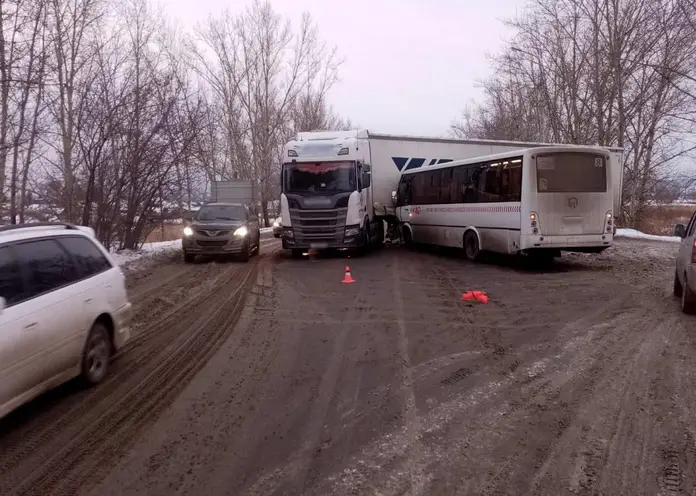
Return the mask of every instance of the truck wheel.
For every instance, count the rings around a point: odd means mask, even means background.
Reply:
[[[479,240],[478,236],[475,231],[469,229],[464,235],[463,241],[465,257],[467,260],[474,261],[479,257],[480,253],[480,247]]]
[[[184,262],[187,264],[193,263],[195,260],[195,255],[193,254],[188,253],[184,252],[183,256],[184,258]]]

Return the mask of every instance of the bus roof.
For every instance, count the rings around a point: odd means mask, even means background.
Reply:
[[[576,151],[590,151],[594,153],[600,153],[608,156],[610,153],[610,149],[604,147],[580,145],[551,145],[549,146],[538,146],[519,149],[495,154],[456,160],[431,166],[416,168],[404,171],[402,174],[410,174],[432,170],[443,169],[482,162],[518,157],[527,152],[542,153]]]

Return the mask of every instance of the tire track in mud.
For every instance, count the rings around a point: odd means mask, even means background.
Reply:
[[[104,462],[122,453],[137,432],[161,411],[204,363],[231,331],[245,300],[245,292],[253,283],[258,263],[268,263],[264,260],[252,259],[251,263],[206,268],[205,274],[223,268],[212,281],[203,283],[201,292],[192,291],[188,298],[163,315],[130,344],[105,383],[96,388],[91,396],[88,392],[73,408],[56,413],[52,412],[27,434],[29,439],[18,439],[14,446],[3,446],[0,463],[3,476],[0,482],[0,494],[15,494],[38,493],[45,494],[73,494],[85,481],[96,482],[99,475],[109,468]],[[166,278],[165,286],[178,278]]]
[[[552,422],[541,439],[555,439],[571,421],[580,401],[561,396],[568,379],[563,376],[563,358],[572,359],[574,350],[606,351],[598,344],[611,335],[611,327],[606,324],[607,319],[621,322],[623,312],[632,306],[630,295],[617,295],[605,301],[588,313],[577,312],[578,319],[543,334],[550,342],[536,342],[526,337],[523,324],[524,314],[515,314],[516,326],[504,328],[506,332],[514,331],[519,335],[506,338],[498,332],[492,336],[480,328],[480,319],[495,306],[472,307],[449,300],[462,291],[461,282],[456,276],[466,267],[452,267],[450,261],[426,256],[413,256],[405,266],[419,275],[418,289],[427,305],[457,321],[461,328],[463,350],[428,360],[414,366],[415,379],[422,384],[427,376],[451,370],[455,372],[444,374],[441,382],[451,385],[466,381],[462,390],[420,416],[423,430],[423,466],[432,481],[424,492],[443,493],[467,486],[473,489],[478,483],[461,479],[447,488],[437,484],[444,474],[456,474],[466,462],[460,456],[464,446],[477,446],[477,435],[498,432],[500,436],[512,435],[509,429],[510,417],[517,417],[522,426],[527,422],[525,415],[539,416],[538,402],[544,405],[541,415],[545,422]],[[386,494],[401,494],[409,491],[409,463],[403,451],[409,443],[407,432],[398,429],[377,439],[363,450],[343,472],[323,480],[317,492],[374,490]],[[502,468],[489,467],[494,472],[487,478],[477,469],[475,478],[488,479],[484,487],[493,491],[503,491],[506,474],[518,461],[519,449],[517,445],[503,461],[484,454],[475,457],[470,466],[475,466],[479,458],[502,464]],[[453,426],[459,430],[462,417],[477,425],[456,434],[449,431]],[[539,445],[525,433],[519,444]],[[609,355],[602,355],[597,361],[603,365],[610,363]],[[578,360],[576,367],[581,371],[589,364]],[[440,465],[445,465],[444,473],[437,474],[433,470]],[[532,455],[533,460],[545,456],[542,450]],[[592,387],[589,382],[578,386],[581,391]],[[360,415],[380,407],[376,405],[365,410]],[[507,355],[514,355],[514,360],[503,360]],[[613,346],[610,351],[615,354],[619,347]],[[431,293],[436,298],[429,303]],[[408,273],[403,279],[409,281]]]
[[[81,422],[75,422],[86,414],[90,417],[98,416],[101,408],[106,408],[115,392],[123,388],[123,381],[128,379],[134,372],[139,373],[152,359],[153,354],[159,351],[169,343],[171,337],[178,334],[179,324],[186,325],[190,320],[181,321],[180,312],[183,305],[175,305],[153,322],[140,334],[131,340],[127,345],[114,359],[110,373],[104,382],[97,387],[77,392],[76,397],[59,398],[57,403],[31,420],[28,424],[8,433],[0,445],[0,471],[6,473],[24,461],[35,461],[28,464],[25,471],[30,471],[33,464],[44,463],[41,458],[51,455],[47,450],[34,451],[45,443],[50,441],[58,435],[68,439],[81,428]],[[187,302],[194,307],[205,301],[221,277],[234,277],[241,267],[231,265],[211,279],[205,291],[190,291]],[[205,274],[212,272],[215,268],[205,267]],[[5,478],[0,481],[0,494],[3,487]],[[148,306],[148,301],[136,305]],[[25,460],[28,455],[31,460]]]
[[[334,398],[342,367],[346,359],[346,341],[350,333],[354,318],[360,313],[365,302],[366,293],[370,288],[366,285],[358,285],[355,289],[349,311],[343,315],[341,323],[347,324],[339,327],[338,334],[334,339],[331,354],[328,360],[328,365],[322,376],[316,395],[312,400],[313,406],[310,416],[305,425],[302,444],[289,458],[286,464],[281,468],[261,476],[245,493],[254,495],[271,494],[282,490],[286,484],[291,483],[294,488],[300,487],[304,489],[312,467],[316,453],[320,447],[327,417]],[[312,298],[312,309],[322,316],[327,316],[331,313],[330,300],[324,301]],[[311,287],[297,280],[296,288],[298,284],[305,292],[312,294]]]

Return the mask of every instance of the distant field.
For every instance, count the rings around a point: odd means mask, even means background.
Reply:
[[[181,238],[184,225],[183,223],[171,224],[166,223],[163,230],[159,227],[155,228],[147,237],[145,242],[156,242],[176,240]]]
[[[680,203],[673,204],[649,206],[646,214],[641,224],[635,227],[639,230],[649,234],[664,235],[672,235],[675,224],[681,223],[685,225],[687,224],[693,212],[696,211],[696,204],[689,204]]]

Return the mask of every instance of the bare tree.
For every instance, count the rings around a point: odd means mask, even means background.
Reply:
[[[454,125],[451,131],[456,135],[477,137],[616,146],[625,148],[624,208],[623,217],[627,223],[639,224],[645,207],[664,182],[674,160],[695,149],[684,145],[681,136],[694,131],[696,102],[691,91],[694,83],[694,54],[696,50],[696,31],[689,22],[694,12],[694,0],[672,0],[661,2],[642,0],[535,0],[525,15],[509,23],[517,32],[507,50],[494,60],[495,76],[484,84],[487,99],[485,105],[468,108],[461,122]]]

